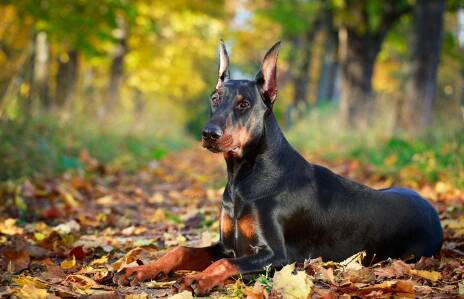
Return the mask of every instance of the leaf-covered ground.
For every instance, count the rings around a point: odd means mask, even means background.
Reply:
[[[112,282],[112,273],[125,266],[148,262],[162,255],[166,250],[179,244],[205,246],[218,239],[218,208],[226,178],[222,156],[208,153],[198,148],[169,156],[160,162],[153,162],[136,173],[126,174],[116,165],[103,166],[84,152],[80,156],[87,169],[54,178],[36,178],[3,183],[0,188],[0,297],[39,298],[58,297],[131,298],[167,297],[172,295],[170,287],[177,277],[186,273],[176,273],[169,279],[148,282],[136,287],[117,287]],[[246,280],[240,279],[222,289],[216,290],[211,296],[262,298],[302,298],[308,295],[313,298],[343,298],[358,297],[367,298],[392,297],[438,297],[453,298],[464,295],[464,191],[453,188],[444,182],[429,184],[425,182],[399,182],[408,185],[414,185],[416,189],[429,198],[439,211],[445,233],[445,242],[439,258],[422,260],[415,264],[395,260],[364,267],[359,264],[360,254],[339,264],[314,258],[301,265],[291,265],[276,273],[268,273]],[[390,185],[393,178],[376,176],[369,167],[358,161],[341,161],[329,166],[338,173],[380,188]],[[190,297],[184,293],[182,299]]]

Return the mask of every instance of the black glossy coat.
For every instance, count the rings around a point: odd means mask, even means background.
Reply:
[[[325,260],[340,261],[364,249],[369,256],[364,260],[369,262],[392,258],[403,258],[431,256],[438,252],[442,243],[442,231],[437,212],[426,200],[412,190],[400,188],[376,190],[342,177],[321,166],[309,163],[293,149],[284,137],[272,112],[272,107],[255,103],[262,100],[256,96],[253,100],[253,110],[249,113],[256,113],[256,109],[264,109],[261,130],[245,148],[242,157],[227,157],[228,181],[225,189],[221,213],[228,215],[233,221],[233,230],[231,234],[221,234],[220,242],[213,247],[216,254],[230,258],[230,262],[237,266],[242,273],[262,271],[264,267],[270,264],[277,267],[286,264],[311,258],[321,257]],[[256,220],[255,236],[247,239],[237,228],[237,219],[251,214]],[[232,89],[245,83],[236,83],[232,81],[227,84]],[[232,120],[243,116],[233,113]],[[249,87],[253,86],[253,81],[249,81]]]

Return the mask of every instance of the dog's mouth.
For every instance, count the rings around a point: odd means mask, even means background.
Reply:
[[[208,150],[214,153],[222,153],[220,152],[227,153],[239,153],[242,146],[238,145],[221,144],[221,142],[212,142],[208,140],[202,139],[202,146]]]

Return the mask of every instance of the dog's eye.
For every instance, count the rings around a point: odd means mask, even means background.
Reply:
[[[250,107],[250,102],[246,100],[243,100],[239,102],[237,106],[237,108],[241,109],[242,110],[247,108]]]
[[[220,102],[220,99],[218,95],[214,95],[211,99],[212,105],[214,106],[218,106]]]

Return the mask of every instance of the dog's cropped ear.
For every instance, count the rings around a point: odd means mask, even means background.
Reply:
[[[264,58],[260,69],[256,75],[255,79],[260,89],[266,100],[268,100],[271,104],[275,101],[277,93],[276,67],[278,55],[281,43],[280,40],[272,46],[272,47],[266,54]]]
[[[220,40],[219,49],[219,65],[218,80],[216,88],[217,89],[226,81],[230,78],[229,65],[229,59],[227,51],[223,39]]]

